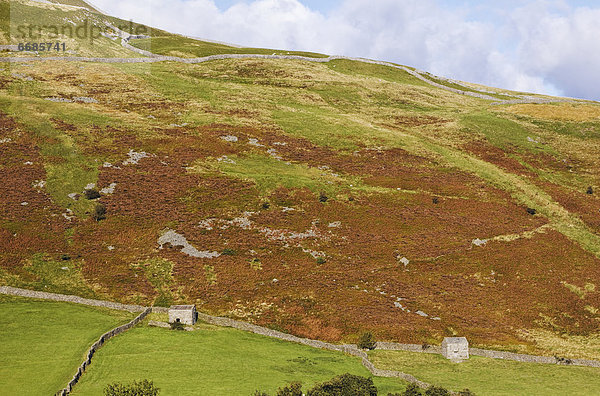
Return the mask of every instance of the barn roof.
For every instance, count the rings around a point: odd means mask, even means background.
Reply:
[[[191,310],[195,308],[195,306],[193,305],[174,305],[170,307],[169,310]]]
[[[468,344],[468,342],[466,338],[464,337],[445,337],[444,340],[445,343],[460,344]]]

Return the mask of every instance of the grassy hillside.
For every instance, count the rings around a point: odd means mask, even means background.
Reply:
[[[32,300],[0,295],[0,370],[0,394],[25,394],[32,395],[53,394],[64,387],[71,378],[82,361],[86,351],[103,333],[134,318],[132,314],[109,310],[86,307],[73,304]]]
[[[394,67],[343,60],[319,63],[290,60],[235,59],[191,65],[182,63],[126,64],[55,62],[12,64],[0,73],[0,186],[0,283],[18,286],[101,296],[125,302],[167,305],[174,302],[195,303],[202,311],[239,318],[303,336],[333,341],[353,341],[362,330],[372,329],[378,338],[398,341],[439,343],[445,335],[467,335],[472,343],[528,352],[584,351],[586,341],[598,336],[600,260],[600,105],[593,102],[530,104],[497,104],[514,93],[499,90],[493,101],[448,92]],[[214,53],[250,51],[194,41],[151,29],[151,50],[194,57]],[[101,56],[137,56],[106,37]],[[80,42],[80,54],[96,54],[96,48]],[[94,187],[101,198],[87,199],[84,192]],[[106,219],[93,218],[96,209],[105,207]],[[61,10],[45,13],[45,17],[79,11]],[[10,2],[17,7],[38,7],[29,2]]]
[[[161,391],[161,395],[251,395],[258,389],[273,394],[281,387],[293,381],[299,381],[307,388],[346,372],[367,377],[371,374],[362,366],[359,359],[339,353],[320,350],[292,343],[272,339],[232,329],[199,324],[194,332],[177,332],[166,329],[144,326],[136,328],[113,340],[99,351],[92,365],[75,389],[74,395],[102,395],[106,384],[116,382],[130,382],[134,379],[150,378]],[[397,379],[373,378],[381,394],[404,391],[405,384]]]
[[[458,364],[450,362],[440,355],[394,351],[376,351],[370,354],[371,361],[379,367],[391,370],[402,370],[415,376],[423,381],[433,381],[440,386],[446,387],[450,389],[461,389],[468,388],[477,395],[512,395],[516,394],[525,395],[596,395],[600,390],[599,369],[595,368],[548,365],[507,361],[476,357],[472,357],[467,361]]]

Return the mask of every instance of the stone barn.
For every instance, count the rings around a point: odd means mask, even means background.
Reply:
[[[469,345],[467,339],[464,337],[445,337],[442,343],[442,355],[448,359],[460,361],[469,359]]]
[[[198,316],[195,305],[174,305],[169,308],[168,313],[168,317],[169,323],[180,322],[187,325],[192,325],[196,323]]]

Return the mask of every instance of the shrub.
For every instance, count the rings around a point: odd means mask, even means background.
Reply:
[[[437,204],[439,203],[439,199],[438,197],[434,197],[432,200],[433,204]]]
[[[95,207],[93,215],[93,217],[96,221],[100,221],[106,219],[106,207],[102,204],[97,204]]]
[[[536,209],[532,208],[527,208],[527,213],[531,215],[536,215],[537,211]]]
[[[324,192],[321,192],[319,195],[319,202],[323,202],[321,203],[327,202],[329,198],[328,197]]]
[[[317,264],[321,265],[326,263],[327,260],[323,257],[318,257],[316,260]]]
[[[269,394],[260,390],[255,390],[255,392],[251,395],[254,396],[269,396]]]
[[[558,364],[562,364],[569,365],[573,363],[574,362],[570,359],[558,356],[555,355],[554,357],[556,360]]]
[[[406,396],[420,396],[422,395],[421,388],[416,385],[416,384],[410,383],[404,393],[401,395]]]
[[[463,390],[458,392],[458,395],[461,396],[475,396],[475,394],[471,391],[469,389],[465,389]]]
[[[438,387],[432,385],[426,390],[425,395],[428,396],[450,396],[450,392],[446,389],[442,387]]]
[[[254,258],[250,260],[250,265],[252,269],[257,270],[262,270],[262,265],[261,260],[257,258]]]
[[[232,256],[236,254],[235,250],[229,248],[225,248],[222,253],[222,255]]]
[[[269,209],[270,207],[270,203],[268,202],[263,202],[261,206],[262,206],[263,209]]]
[[[375,349],[376,345],[376,341],[374,335],[370,332],[366,332],[362,334],[361,335],[356,346],[361,349],[366,349],[371,350]]]
[[[590,185],[587,189],[586,193],[590,195],[592,195],[594,192],[592,185],[591,187]]]
[[[302,388],[302,384],[298,382],[293,382],[287,386],[283,388],[279,388],[277,392],[277,396],[303,396]]]
[[[346,373],[336,377],[324,383],[317,385],[306,393],[307,396],[344,396],[348,395],[355,396],[377,396],[378,391],[373,383],[372,379]]]
[[[101,197],[100,193],[95,189],[86,189],[84,193],[85,198],[89,200],[92,200],[97,199]]]
[[[184,330],[184,324],[181,322],[175,321],[170,324],[171,328],[171,330],[182,331]]]
[[[141,381],[135,381],[131,384],[126,385],[119,383],[108,384],[104,390],[104,396],[157,396],[159,393],[159,389],[153,383],[152,381],[145,379]]]

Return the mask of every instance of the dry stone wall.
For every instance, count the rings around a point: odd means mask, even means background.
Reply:
[[[83,298],[78,296],[44,292],[23,289],[6,286],[0,286],[0,294],[10,295],[31,298],[50,300],[75,303],[84,305],[101,307],[119,310],[131,312],[141,312],[147,308],[139,305],[131,305],[99,300]]]
[[[152,308],[146,308],[143,312],[127,324],[120,326],[105,333],[91,346],[87,353],[84,361],[77,370],[76,373],[66,387],[57,393],[57,395],[64,396],[68,395],[72,390],[74,385],[76,385],[88,366],[91,364],[91,361],[96,351],[107,341],[111,338],[128,330],[136,325],[143,320],[148,314],[152,312]]]
[[[228,327],[286,341],[293,342],[312,347],[340,352],[361,358],[362,364],[375,376],[399,378],[425,388],[429,387],[428,383],[419,380],[412,375],[396,371],[379,369],[369,360],[366,352],[351,344],[333,344],[321,341],[299,337],[264,327],[228,318],[198,313],[198,319],[214,325]],[[108,339],[134,326],[141,321],[151,312],[160,313],[168,313],[168,308],[162,307],[144,307],[137,305],[130,305],[60,294],[33,291],[0,285],[0,293],[17,296],[76,303],[142,313],[128,324],[121,326],[106,333],[91,347],[85,360],[67,387],[61,391],[60,395],[67,395],[90,363],[94,352]],[[577,359],[558,359],[554,357],[549,357],[520,354],[476,348],[470,348],[470,355],[532,363],[553,364],[567,364],[600,368],[600,361]],[[384,350],[394,350],[437,354],[441,354],[441,346],[384,342],[377,342],[377,349]]]

